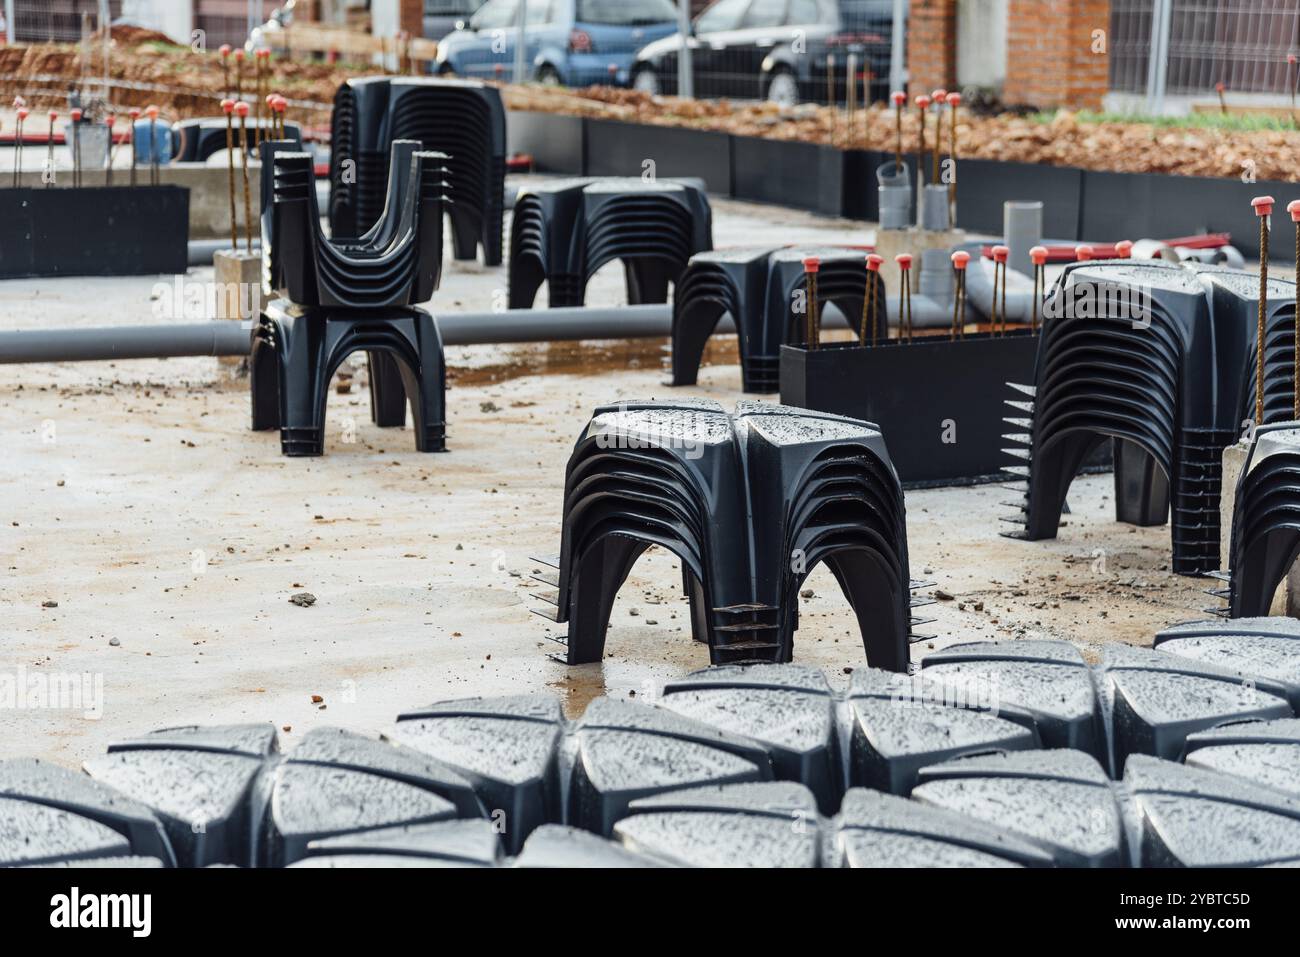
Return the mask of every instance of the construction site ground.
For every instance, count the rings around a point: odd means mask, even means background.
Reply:
[[[325,723],[378,733],[400,711],[445,698],[557,690],[574,715],[596,694],[651,697],[659,681],[708,665],[707,648],[691,640],[676,559],[656,550],[638,563],[614,610],[604,663],[570,667],[551,659],[561,628],[534,614],[533,556],[558,553],[564,463],[593,406],[623,397],[709,396],[729,405],[742,397],[734,337],[717,337],[695,388],[665,387],[665,340],[448,348],[448,453],[417,455],[411,430],[380,430],[370,423],[364,364],[331,396],[325,456],[309,460],[281,457],[277,433],[249,431],[248,382],[213,358],[6,366],[0,376],[0,471],[1,661],[49,677],[88,675],[102,682],[102,712],[19,708],[6,712],[0,756],[33,755],[73,765],[116,740],[157,728],[192,723],[273,722],[290,739]],[[913,646],[914,658],[955,641],[1026,637],[1069,638],[1093,657],[1106,642],[1148,643],[1160,626],[1203,615],[1205,582],[1171,574],[1168,527],[1136,528],[1115,523],[1110,475],[1077,479],[1058,540],[1030,543],[1000,538],[1007,494],[996,485],[908,492],[907,504],[912,573],[936,583],[932,640]],[[163,307],[174,276],[105,279],[19,280],[0,284],[0,329],[174,321]],[[794,656],[843,680],[865,660],[850,610],[825,567],[805,585]],[[718,199],[714,208],[717,246],[776,240],[863,243],[874,237],[861,225]],[[504,270],[451,264],[431,308],[437,313],[490,310],[505,288]],[[587,301],[595,306],[625,302],[621,270],[614,264],[594,278]],[[210,281],[211,269],[195,268],[186,281]]]

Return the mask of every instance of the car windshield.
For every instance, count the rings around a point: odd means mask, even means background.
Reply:
[[[751,0],[719,0],[701,13],[695,22],[697,32],[704,33],[727,31],[738,29]]]
[[[575,19],[578,23],[623,26],[645,25],[677,21],[677,10],[672,0],[578,0]]]

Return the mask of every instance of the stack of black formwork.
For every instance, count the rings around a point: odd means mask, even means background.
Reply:
[[[570,179],[521,189],[514,206],[510,244],[509,308],[530,308],[543,281],[548,285],[550,307],[583,306],[587,282],[603,266],[618,259],[624,265],[628,300],[630,304],[667,303],[669,283],[677,284],[692,255],[712,248],[712,213],[701,179],[646,180],[614,177]]]
[[[415,305],[430,300],[440,281],[447,171],[445,154],[421,150],[418,142],[395,142],[383,216],[357,240],[331,240],[321,232],[311,154],[295,152],[290,141],[263,143],[262,218],[264,285],[282,296],[269,302],[255,326],[250,361],[253,429],[279,428],[284,455],[322,454],[326,401],[332,373],[352,352],[365,351],[369,355],[373,420],[382,427],[402,427],[409,396],[419,451],[442,451],[445,446],[445,368],[440,334],[432,315]]]
[[[227,120],[223,117],[183,119],[172,127],[173,148],[172,153],[176,162],[205,162],[212,156],[227,148]],[[295,143],[298,150],[302,148],[302,129],[298,123],[285,123],[284,139]],[[249,128],[258,132],[264,141],[273,134],[274,126],[269,118],[259,122],[249,122]],[[250,140],[254,140],[254,134],[250,132]]]
[[[1289,421],[1257,427],[1236,488],[1232,524],[1229,588],[1216,594],[1228,599],[1227,615],[1234,618],[1263,616],[1268,614],[1276,589],[1300,556],[1300,422]]]
[[[876,282],[877,323],[882,337],[889,335],[885,288],[878,272],[867,272],[863,251],[838,247],[748,247],[707,252],[693,256],[675,289],[671,339],[673,385],[695,385],[706,343],[724,314],[731,316],[737,330],[744,392],[773,393],[780,389],[781,345],[803,343],[806,337],[805,308],[797,293],[805,286],[804,260],[813,256],[821,262],[816,287],[819,308],[832,302],[861,336],[856,318],[862,315],[868,280]]]
[[[1116,439],[1117,519],[1143,525],[1162,524],[1172,508],[1173,570],[1183,574],[1200,574],[1218,568],[1222,453],[1238,434],[1244,356],[1251,348],[1253,331],[1234,310],[1221,307],[1221,286],[1173,263],[1114,260],[1076,263],[1067,268],[1048,300],[1032,385],[1016,385],[1017,399],[1008,403],[1018,412],[1005,420],[1015,430],[1005,437],[1015,446],[1004,450],[1019,461],[1007,471],[1026,480],[1012,523],[1023,526],[1009,536],[1033,540],[1055,538],[1068,487],[1091,450],[1110,438]]]
[[[555,605],[555,611],[538,613],[568,625],[566,663],[577,664],[601,660],[613,600],[640,555],[650,546],[661,546],[680,558],[695,639],[708,642],[713,663],[790,661],[798,618],[798,588],[813,568],[824,561],[835,575],[856,614],[869,663],[898,672],[906,668],[913,620],[911,590],[923,586],[909,578],[903,494],[879,431],[867,423],[763,403],[741,402],[733,415],[711,400],[683,400],[674,402],[630,401],[598,408],[578,440],[567,467],[560,556],[543,562],[558,570],[558,576],[538,576],[558,594],[537,596]]]
[[[337,90],[332,118],[331,197],[329,214],[332,233],[337,237],[357,237],[373,226],[382,215],[390,145],[397,140],[418,140],[427,149],[447,154],[454,202],[449,205],[454,255],[457,260],[473,260],[481,244],[485,266],[501,265],[506,147],[506,117],[498,90],[479,82],[453,79],[373,77],[349,80]]]

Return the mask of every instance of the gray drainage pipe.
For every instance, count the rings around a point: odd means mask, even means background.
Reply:
[[[25,330],[0,332],[0,364],[140,359],[200,356],[241,356],[249,353],[250,324],[231,321],[210,321],[197,323]],[[498,313],[452,313],[437,317],[444,346],[537,342],[668,337],[671,333],[672,307],[668,303],[619,307],[512,310]],[[914,322],[918,327],[950,322],[951,302],[945,305],[919,295],[913,297]],[[833,309],[826,310],[826,326],[849,325],[848,320]],[[714,331],[722,335],[736,332],[730,317],[722,317]]]
[[[231,321],[211,321],[198,323],[26,330],[0,332],[0,364],[159,358],[194,356],[237,356],[249,353],[250,324]],[[439,316],[438,323],[445,345],[464,345],[600,339],[654,338],[670,335],[672,305],[642,305],[616,308],[577,308],[514,310],[498,313],[458,313]],[[734,325],[725,317],[716,328],[719,333],[734,332]]]

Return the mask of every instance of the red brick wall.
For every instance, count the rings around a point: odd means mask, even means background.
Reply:
[[[1108,88],[1108,52],[1094,52],[1094,30],[1105,31],[1105,50],[1109,51],[1110,0],[1010,0],[1008,16],[1008,49],[1007,76],[1003,97],[1007,104],[1098,109]]]
[[[421,37],[423,33],[423,0],[399,0],[399,17],[400,29],[405,32],[408,36],[416,38]]]
[[[1093,30],[1109,31],[1110,0],[1009,0],[1007,31],[1007,76],[1003,97],[1007,104],[1098,109],[1108,86],[1108,53],[1094,51]],[[956,88],[956,0],[911,0],[907,58],[911,95],[939,88]],[[1109,35],[1104,42],[1109,50]]]
[[[909,74],[909,92],[913,95],[929,92],[937,88],[952,89],[956,83],[956,0],[911,0],[909,14],[907,61]]]

